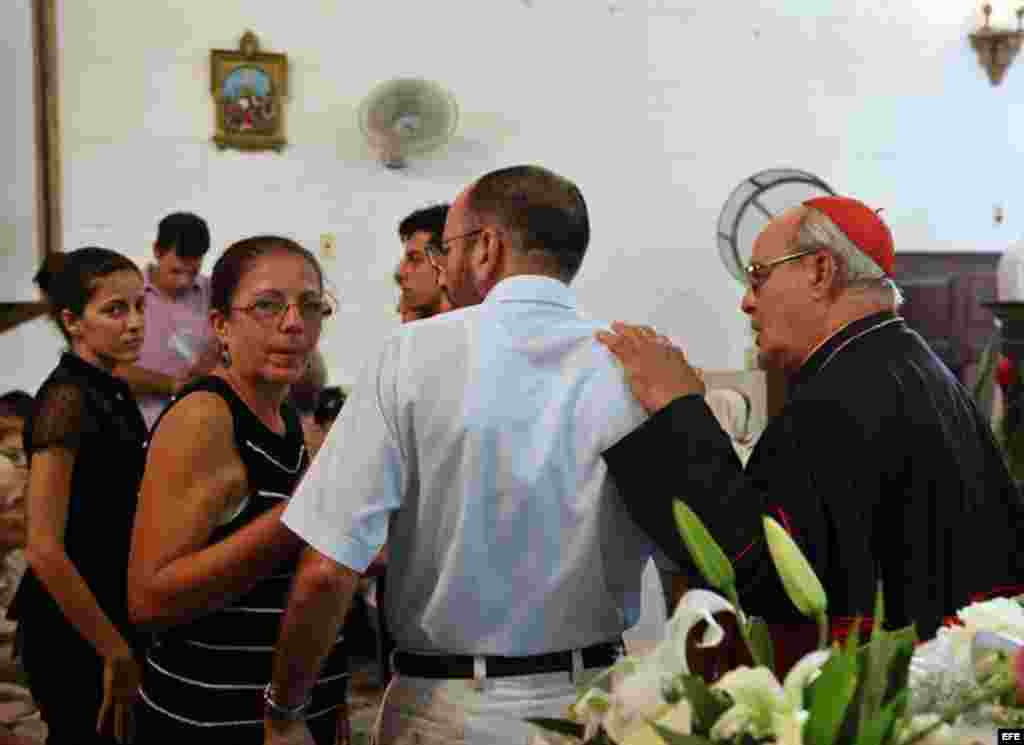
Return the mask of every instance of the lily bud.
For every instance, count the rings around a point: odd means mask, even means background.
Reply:
[[[763,520],[768,547],[773,561],[789,597],[800,613],[808,617],[816,617],[824,613],[827,607],[827,598],[822,585],[819,579],[798,546],[788,533],[771,517],[765,516]]]
[[[710,585],[723,592],[735,586],[735,573],[730,561],[696,514],[684,503],[677,499],[674,503],[674,514],[677,525],[686,546],[697,567]]]

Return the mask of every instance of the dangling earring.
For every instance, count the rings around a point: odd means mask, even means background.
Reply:
[[[225,368],[230,368],[232,363],[231,357],[227,346],[223,344],[221,356],[222,363]]]

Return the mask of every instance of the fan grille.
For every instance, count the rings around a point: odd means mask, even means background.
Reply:
[[[397,78],[377,85],[364,100],[360,108],[359,119],[361,130],[371,144],[384,142],[400,156],[425,152],[447,141],[455,131],[458,117],[458,109],[454,99],[446,89],[432,81],[416,78]]]
[[[717,241],[720,258],[730,274],[746,286],[745,268],[749,263],[755,238],[769,221],[785,210],[816,196],[831,195],[835,193],[823,180],[808,172],[795,169],[769,169],[757,173],[749,177],[733,190],[726,202],[719,217],[717,229]]]

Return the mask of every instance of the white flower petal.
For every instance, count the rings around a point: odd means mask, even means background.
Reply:
[[[784,713],[776,712],[773,716],[773,729],[775,736],[775,745],[803,745],[803,726],[809,715],[808,711],[797,710]]]
[[[745,728],[757,739],[771,734],[774,713],[782,713],[788,710],[783,694],[783,689],[771,671],[764,667],[752,668],[742,666],[724,674],[712,688],[727,691],[737,706],[741,706],[749,711],[749,721]]]
[[[681,599],[667,625],[665,641],[655,649],[654,654],[659,655],[664,665],[669,665],[681,672],[689,672],[686,660],[686,641],[693,628],[701,621],[706,621],[708,626],[699,643],[701,647],[715,646],[721,643],[725,633],[713,617],[713,613],[724,612],[735,614],[735,610],[731,603],[719,595],[710,591],[697,589],[688,591]]]
[[[803,691],[817,676],[831,654],[830,650],[817,650],[803,656],[787,673],[783,686],[786,705],[790,710],[799,710],[802,705]]]
[[[710,733],[712,740],[729,740],[747,729],[753,717],[752,711],[746,705],[736,704],[723,713],[712,727]]]
[[[609,693],[599,688],[589,688],[570,709],[570,714],[574,719],[585,727],[585,740],[596,734],[598,728],[603,722],[611,706]]]
[[[957,612],[957,616],[965,625],[969,629],[1003,632],[1018,638],[1024,638],[1024,609],[1015,599],[999,597],[981,602],[973,603]]]
[[[764,667],[753,668],[745,666],[739,666],[723,675],[713,686],[714,689],[724,690],[738,703],[759,704],[763,702],[770,702],[773,707],[781,698],[783,690],[777,679],[771,671]]]
[[[907,742],[913,736],[925,728],[937,723],[942,718],[936,713],[926,713],[913,716],[910,721],[904,724],[900,729],[896,738],[897,745]],[[917,740],[917,745],[954,745],[959,742],[953,729],[947,724],[942,724],[941,726],[921,740]]]
[[[606,730],[615,742],[622,743],[631,732],[645,723],[647,719],[657,716],[667,705],[662,693],[667,679],[656,666],[648,665],[619,682],[610,696],[610,707],[603,721]]]
[[[668,711],[660,716],[656,721],[656,723],[676,733],[686,735],[692,733],[692,706],[688,700],[682,699]]]

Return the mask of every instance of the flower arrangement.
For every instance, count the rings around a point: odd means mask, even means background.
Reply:
[[[973,389],[974,397],[984,411],[991,412],[993,393],[997,385],[1001,394],[1005,409],[1001,417],[993,423],[994,434],[1003,451],[1011,474],[1018,483],[1024,481],[1024,369],[1019,358],[1021,348],[1018,338],[1024,316],[1024,302],[985,304],[999,318],[1000,329],[987,344],[979,360],[979,375]]]
[[[667,623],[665,638],[648,655],[624,658],[585,687],[565,719],[530,719],[540,728],[535,745],[695,745],[776,743],[780,745],[935,745],[975,741],[982,726],[982,741],[991,741],[995,726],[1024,726],[1024,709],[1018,707],[1018,691],[1024,693],[1024,643],[1024,606],[1016,599],[998,599],[974,604],[958,612],[959,626],[942,628],[934,640],[918,646],[914,627],[884,631],[884,595],[879,586],[870,636],[862,642],[857,623],[844,642],[828,644],[827,596],[817,576],[790,535],[770,517],[764,517],[765,538],[774,564],[791,601],[803,615],[818,622],[819,648],[800,659],[780,682],[775,672],[772,639],[763,620],[744,614],[736,591],[734,567],[697,517],[682,501],[675,504],[676,520],[689,553],[709,585],[719,592],[692,590],[685,594]],[[687,661],[687,639],[701,620],[707,624],[697,647],[718,646],[725,635],[713,614],[732,614],[754,666],[738,666],[712,682],[690,672]]]

